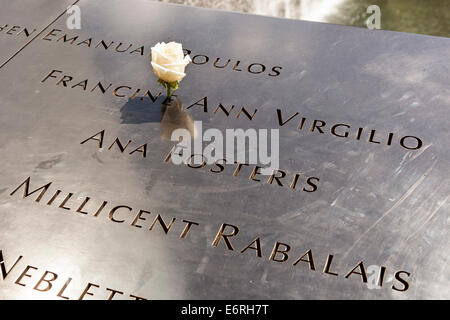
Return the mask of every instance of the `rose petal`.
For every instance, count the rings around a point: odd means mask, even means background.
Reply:
[[[183,72],[178,72],[164,67],[152,62],[152,66],[155,73],[158,77],[160,79],[164,81],[169,82],[181,81],[181,80],[186,74]]]
[[[185,56],[182,47],[180,43],[173,42],[167,43],[162,42],[158,42],[155,46],[151,48],[151,61],[154,72],[158,78],[164,81],[169,82],[179,81],[186,75],[184,72],[186,65],[192,61],[189,55]]]

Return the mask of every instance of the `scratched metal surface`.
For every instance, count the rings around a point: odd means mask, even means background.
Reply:
[[[189,65],[178,95],[185,107],[208,95],[209,113],[197,107],[185,111],[183,123],[201,119],[205,128],[280,128],[280,169],[320,178],[318,191],[310,193],[248,180],[250,169],[246,168],[235,178],[230,166],[220,176],[207,171],[211,168],[195,169],[162,162],[172,144],[160,137],[173,123],[169,116],[161,123],[161,97],[154,103],[56,85],[57,79],[40,82],[54,68],[81,81],[89,78],[89,88],[99,81],[159,91],[148,57],[37,39],[0,70],[0,145],[2,173],[0,181],[0,245],[9,269],[19,254],[24,258],[1,283],[0,298],[54,299],[67,277],[74,278],[66,294],[75,299],[88,281],[101,285],[92,298],[106,298],[105,286],[151,299],[261,298],[266,299],[383,299],[450,298],[449,255],[449,133],[448,126],[450,43],[449,39],[270,18],[161,4],[143,0],[102,2],[81,0],[82,30],[66,30],[63,18],[50,27],[84,39],[92,37],[95,44],[102,39],[145,47],[145,55],[157,41],[179,41],[194,53],[242,61],[242,65],[254,62],[284,67],[278,78],[213,67],[211,61],[204,65]],[[393,131],[397,140],[390,146],[297,130],[297,119],[279,127],[275,109],[282,109],[284,119],[297,112],[307,118],[352,125],[352,136],[359,126],[385,134]],[[387,266],[384,287],[374,290],[356,274],[346,279],[343,275],[362,259],[365,266]],[[34,202],[35,194],[25,199],[11,192],[29,175],[34,188],[50,181],[54,182],[40,203]],[[222,222],[237,225],[241,232],[231,240],[236,250],[228,251],[222,242],[217,248],[210,245]],[[259,109],[253,121],[213,112],[218,103]],[[118,214],[125,223],[110,222],[106,211],[96,218],[92,213],[105,199],[111,205],[129,205],[134,212]],[[132,141],[134,147],[148,143],[147,158],[107,149],[116,137]],[[291,244],[290,259],[283,263],[268,260],[275,241]],[[43,293],[32,289],[44,270],[59,274],[52,290]],[[85,215],[57,207],[68,191],[75,194],[67,205],[75,209],[86,196],[92,198]],[[159,229],[147,230],[157,212],[167,221],[177,218],[167,236]],[[398,145],[398,136],[419,136],[425,145],[415,152]],[[403,286],[392,277],[400,269],[411,273],[407,292],[391,290],[392,285]],[[26,264],[39,267],[24,287],[13,284]],[[309,249],[313,251],[317,270],[309,271],[305,262],[293,267],[292,263]],[[80,144],[83,140],[104,129],[106,137],[102,151],[94,143]],[[152,212],[140,229],[129,226],[140,208]],[[257,237],[261,237],[263,258],[256,257],[253,250],[238,252]],[[178,238],[184,226],[182,219],[199,222],[186,239]],[[336,277],[322,272],[327,255],[334,254],[332,271],[340,274]],[[57,189],[63,190],[54,205],[45,205]]]
[[[17,0],[15,1],[0,1],[0,28],[2,28],[0,35],[0,65],[2,64],[31,40],[36,35],[40,32],[55,19],[66,10],[67,6],[75,2],[70,0],[59,1],[49,0],[36,1],[30,0]],[[24,32],[25,27],[30,34],[27,36]],[[13,28],[15,26],[18,28]]]

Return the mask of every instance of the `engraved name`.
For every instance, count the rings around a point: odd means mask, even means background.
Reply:
[[[309,119],[305,117],[301,117],[298,111],[292,114],[285,114],[281,109],[277,108],[274,117],[275,123],[281,128],[288,124],[292,126],[295,122],[295,127],[298,132],[318,134],[324,135],[328,134],[338,138],[347,139],[353,138],[357,141],[364,141],[372,144],[390,146],[397,144],[403,148],[409,150],[417,150],[423,147],[423,141],[418,137],[410,135],[403,135],[397,136],[394,132],[385,133],[381,133],[375,129],[360,127],[356,128],[350,124],[340,123],[331,123],[327,121],[316,119]],[[201,109],[205,113],[209,113],[208,102],[208,97],[205,96],[186,107],[187,110],[195,107],[197,110]],[[214,109],[214,115],[219,111],[227,117],[232,113],[235,106],[233,105],[230,106],[220,102]],[[238,116],[243,112],[249,120],[254,120],[257,115],[258,108],[251,113],[244,109],[239,112]]]
[[[32,290],[43,293],[44,292],[53,292],[57,298],[66,299],[66,300],[73,299],[83,300],[88,296],[102,297],[108,300],[112,300],[116,297],[124,295],[124,291],[113,289],[106,287],[102,288],[100,285],[90,282],[88,282],[82,291],[76,295],[73,295],[73,291],[71,287],[72,278],[67,276],[63,278],[58,274],[49,270],[31,265],[21,266],[23,256],[21,255],[12,262],[7,264],[1,248],[0,251],[0,270],[3,281],[10,278],[10,274],[18,269],[22,270],[13,283],[19,286],[32,288]],[[134,300],[146,300],[148,299],[132,294],[126,294]],[[72,295],[68,294],[70,291]]]
[[[208,167],[204,155],[192,154],[185,159],[184,164],[188,167],[194,169],[199,169],[209,167],[208,173],[219,174],[227,172],[234,177],[242,176],[241,171],[247,171],[248,179],[255,182],[261,182],[265,180],[266,184],[284,187],[294,190],[297,188],[303,191],[310,193],[315,192],[318,188],[318,183],[321,179],[317,177],[305,177],[300,173],[288,174],[288,170],[274,170],[272,174],[265,178],[261,175],[262,166],[248,164],[235,162],[231,164],[227,163],[225,159],[219,159]],[[119,153],[131,155],[139,155],[146,159],[147,156],[147,143],[142,144],[140,143],[136,144],[129,140],[123,139],[116,137],[109,145],[109,141],[107,150]],[[80,142],[80,144],[94,144],[99,151],[103,150],[105,139],[105,130],[102,130]],[[174,145],[164,159],[164,163],[170,163],[171,155],[176,152]],[[198,156],[203,158],[202,162],[198,164],[194,164],[194,158]],[[226,169],[227,165],[234,165],[232,171]]]
[[[353,139],[356,141],[369,143],[382,146],[390,146],[397,145],[407,150],[417,150],[423,147],[423,142],[421,138],[411,135],[398,135],[393,132],[381,133],[375,129],[352,125],[344,123],[331,123],[327,120],[311,119],[305,117],[301,117],[298,111],[292,114],[287,114],[277,107],[274,113],[274,123],[280,128],[291,126],[295,124],[296,131],[300,133],[311,134],[330,135],[342,139]],[[149,90],[143,90],[139,88],[134,88],[130,85],[114,85],[111,83],[98,81],[90,82],[89,79],[75,80],[73,76],[66,74],[62,71],[54,69],[41,80],[41,84],[52,80],[56,86],[70,88],[77,90],[100,93],[104,94],[108,92],[118,98],[126,98],[131,99],[138,98],[142,100],[146,99],[150,103],[155,103],[159,97],[161,97],[162,92],[153,93]],[[228,105],[219,101],[214,107],[213,115],[220,114],[227,117],[235,115],[235,119],[243,116],[253,121],[258,114],[258,108],[252,109],[243,107],[235,109],[235,105]],[[206,113],[210,112],[207,95],[187,106],[186,109],[201,110]]]
[[[137,56],[147,57],[151,57],[151,46],[138,45],[128,42],[122,42],[111,40],[96,39],[90,36],[86,37],[82,37],[76,34],[68,34],[59,29],[52,29],[41,38],[42,40],[57,43],[79,47],[90,48],[117,53],[126,54]],[[280,75],[283,67],[279,66],[268,66],[259,62],[246,62],[241,59],[235,59],[219,57],[211,57],[205,54],[197,54],[188,49],[184,49],[185,56],[190,53],[193,65],[204,65],[212,67],[212,69],[230,69],[237,72],[247,72],[256,75],[265,75],[269,77],[276,77]]]
[[[153,93],[148,89],[135,88],[131,85],[117,84],[109,83],[105,81],[89,81],[89,79],[75,80],[73,76],[65,74],[59,70],[54,69],[42,79],[41,84],[56,78],[57,81],[54,80],[56,86],[74,89],[75,90],[80,90],[84,92],[107,94],[108,93],[118,98],[126,98],[131,99],[138,98],[141,100],[146,100],[146,98],[153,103],[161,96],[162,92]]]
[[[32,190],[30,176],[10,193],[10,197],[22,193],[22,199],[35,195],[34,201],[38,203],[44,203],[48,206],[56,206],[60,209],[96,218],[100,216],[106,217],[113,223],[127,224],[135,229],[146,229],[152,231],[157,225],[165,235],[174,233],[179,220],[176,216],[166,220],[159,214],[153,215],[150,225],[145,223],[152,214],[149,210],[136,210],[127,205],[110,205],[109,201],[97,202],[87,196],[82,201],[74,200],[79,198],[74,196],[75,192],[64,192],[60,189],[46,194],[54,182],[49,182]],[[228,251],[237,251],[241,254],[247,255],[252,251],[257,259],[265,258],[274,263],[285,263],[294,267],[305,266],[311,272],[316,272],[319,266],[312,249],[302,250],[300,254],[293,254],[292,246],[286,242],[276,241],[268,252],[264,245],[263,239],[259,236],[254,237],[250,243],[243,243],[237,239],[241,232],[239,226],[223,222],[211,243],[212,248],[224,247]],[[368,283],[367,271],[363,260],[343,270],[337,270],[333,268],[333,261],[336,255],[328,254],[324,262],[319,265],[323,266],[322,274],[336,278],[340,276],[344,279],[358,279],[364,284]],[[395,291],[404,292],[408,290],[410,286],[409,279],[412,273],[402,270],[392,271],[394,282],[390,288]],[[177,235],[179,239],[185,240],[193,232],[198,232],[205,228],[199,228],[200,222],[182,219],[180,223],[183,230],[178,229]],[[386,283],[385,279],[388,267],[381,265],[377,284],[381,287]],[[1,264],[3,275],[8,272],[4,264]],[[97,205],[92,206],[95,201]]]
[[[5,25],[0,25],[0,34],[15,36],[23,36],[26,38],[30,37],[36,30],[34,27],[33,29],[17,25],[13,25],[3,24]]]

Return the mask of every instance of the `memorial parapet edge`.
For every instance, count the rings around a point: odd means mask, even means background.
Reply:
[[[17,0],[15,1],[0,1],[0,66],[12,58],[12,56],[23,48],[36,37],[42,33],[45,28],[61,15],[63,14],[68,6],[75,2],[75,0],[71,1],[67,0],[61,1],[43,0],[37,1]]]
[[[82,29],[69,31],[62,16],[0,69],[0,117],[2,177],[0,181],[0,298],[5,299],[363,299],[450,298],[448,239],[449,153],[448,108],[450,97],[448,76],[450,41],[442,38],[245,15],[137,0],[100,2],[81,0]],[[202,120],[203,132],[210,128],[279,129],[280,169],[272,175],[261,175],[257,166],[240,163],[197,165],[176,165],[169,161],[174,144],[164,136],[180,123],[188,126]],[[150,47],[160,41],[180,41],[193,59],[176,97],[183,106],[174,120],[163,105],[164,95],[150,67]],[[14,24],[38,29],[38,22],[14,15]]]

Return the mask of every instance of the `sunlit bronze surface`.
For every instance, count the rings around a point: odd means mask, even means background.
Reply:
[[[219,12],[140,0],[81,1],[82,30],[66,30],[65,14],[0,69],[0,146],[1,156],[0,203],[0,247],[3,258],[0,299],[135,299],[182,299],[246,298],[277,299],[385,299],[450,298],[448,232],[450,141],[448,131],[450,41],[440,38]],[[281,185],[269,176],[255,175],[254,166],[227,165],[221,173],[213,164],[198,168],[164,162],[173,144],[163,138],[171,129],[171,115],[162,108],[165,97],[150,67],[150,47],[159,41],[180,41],[194,59],[176,94],[184,106],[176,118],[180,126],[190,126],[191,121],[203,121],[203,128],[274,128],[280,130],[280,168],[287,173]],[[52,13],[46,0],[39,7],[45,19],[1,11],[19,25],[39,27],[64,11],[65,5]],[[2,39],[1,58],[9,57],[24,42],[21,38]],[[305,177],[319,177],[318,190],[304,193]],[[24,186],[29,182],[29,193],[42,186],[48,186],[24,198]],[[414,151],[414,141],[410,136],[420,139],[422,146]],[[217,107],[220,103],[228,110],[235,105],[229,115]],[[323,132],[312,128],[313,122],[323,125]],[[239,111],[243,108],[255,116],[251,119]],[[228,244],[220,234],[233,234]],[[300,176],[294,189],[290,187],[296,174]],[[375,288],[381,272],[383,286]]]

